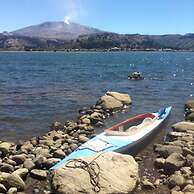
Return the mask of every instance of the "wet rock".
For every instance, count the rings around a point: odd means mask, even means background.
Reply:
[[[107,110],[106,109],[114,110],[118,110],[122,108],[123,106],[122,102],[118,100],[111,96],[105,95],[106,96],[102,96],[100,99],[99,103],[103,108],[103,109]]]
[[[52,123],[51,128],[53,130],[62,130],[63,129],[63,125],[59,122],[55,121],[57,122]]]
[[[18,169],[12,173],[15,174],[19,176],[24,180],[26,177],[28,173],[28,169],[24,168],[19,168],[21,169]]]
[[[16,162],[17,165],[23,164],[23,163],[26,159],[26,155],[22,154],[17,155],[11,156],[11,159]]]
[[[170,145],[166,145],[156,144],[154,150],[155,152],[159,152],[157,153],[162,157],[166,158],[173,153],[178,153],[182,154],[183,152],[181,147],[179,146]]]
[[[176,186],[178,186],[182,187],[184,185],[185,181],[184,177],[182,175],[178,174],[175,174],[171,176],[168,181],[170,189],[171,188],[172,188]]]
[[[140,80],[144,79],[143,74],[140,72],[133,72],[128,75],[128,79],[133,80]]]
[[[6,142],[2,142],[1,144],[0,142],[0,150],[4,156],[5,155],[8,154],[11,147],[11,143]]]
[[[98,157],[94,156],[89,158],[84,158],[85,161],[90,162],[95,158],[97,162],[101,169],[100,179],[99,183],[101,187],[100,193],[128,193],[132,192],[135,188],[139,177],[138,172],[138,165],[135,161],[132,156],[119,154],[120,153],[109,152],[111,153],[105,153]],[[95,193],[93,190],[93,186],[91,185],[89,175],[88,177],[88,172],[81,169],[75,169],[64,167],[51,172],[53,173],[52,179],[52,183],[53,193]]]
[[[60,158],[61,159],[65,157],[66,156],[65,152],[62,151],[64,150],[59,149],[57,150],[53,153],[53,157],[56,158]]]
[[[29,169],[27,170],[31,170],[31,169],[35,168],[35,163],[31,160],[33,159],[26,159],[23,164],[24,168]]]
[[[150,190],[155,189],[155,186],[148,180],[146,179],[142,181],[142,188],[145,189]]]
[[[30,173],[33,178],[40,180],[42,180],[46,179],[47,175],[47,171],[43,170],[35,169],[33,169]]]
[[[6,193],[7,191],[6,187],[2,184],[0,184],[0,193]]]
[[[17,188],[16,187],[12,187],[8,190],[7,194],[17,194]]]
[[[6,173],[13,172],[14,171],[14,167],[11,165],[5,163],[1,163],[0,166],[0,171],[3,172],[8,172]]]
[[[25,184],[23,180],[16,174],[13,173],[11,174],[7,177],[7,182],[9,186],[9,188],[12,187],[16,187],[18,191],[23,191],[25,187]]]
[[[87,137],[83,135],[79,135],[78,140],[79,138],[79,142],[84,143],[88,141],[90,139],[88,138]]]
[[[183,122],[179,122],[173,125],[172,127],[174,131],[181,132],[188,132],[186,131],[190,130],[194,131],[194,123],[186,121],[181,121]]]
[[[177,153],[172,153],[166,160],[164,166],[165,170],[169,173],[173,173],[174,171],[178,170],[182,167],[183,167],[185,163],[185,159],[184,158],[181,154]]]
[[[185,120],[193,122],[194,120],[194,112],[191,113],[187,115],[186,114]]]

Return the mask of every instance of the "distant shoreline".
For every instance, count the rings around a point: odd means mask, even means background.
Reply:
[[[53,53],[57,52],[57,53],[61,52],[62,53],[93,53],[97,52],[112,53],[129,52],[194,52],[194,50],[164,50],[166,49],[160,50],[119,50],[115,51],[111,50],[99,50],[101,49],[97,50],[98,49],[92,50],[75,50],[77,49],[73,50],[72,49],[70,50],[1,50],[0,48],[0,53],[7,52],[24,52],[28,53],[28,52],[32,53],[33,52],[40,52],[47,53],[45,52]]]

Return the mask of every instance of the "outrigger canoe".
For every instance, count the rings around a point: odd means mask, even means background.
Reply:
[[[52,167],[51,169],[57,169],[65,165],[69,160],[91,156],[98,153],[102,152],[113,151],[121,153],[126,153],[134,146],[140,143],[149,136],[163,123],[170,113],[172,107],[161,108],[157,113],[150,113],[142,114],[126,120],[107,129],[95,137],[83,144],[68,156]]]

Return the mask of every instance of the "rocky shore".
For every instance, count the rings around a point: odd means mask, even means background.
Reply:
[[[95,128],[103,126],[105,119],[130,106],[132,102],[131,97],[127,94],[115,92],[108,92],[100,98],[94,106],[80,110],[77,121],[67,121],[64,123],[54,122],[51,127],[51,131],[40,137],[35,137],[29,140],[16,145],[9,142],[0,142],[0,193],[14,194],[16,193],[23,194],[38,193],[42,194],[57,193],[97,193],[95,189],[96,185],[100,193],[119,193],[152,194],[156,193],[161,194],[190,194],[194,193],[194,100],[188,101],[185,105],[185,121],[181,121],[172,125],[172,129],[167,135],[166,141],[159,143],[153,145],[153,150],[148,150],[144,156],[140,154],[134,158],[129,155],[125,155],[112,152],[84,159],[88,163],[95,161],[93,175],[91,176],[91,168],[84,169],[77,169],[65,167],[51,172],[49,169],[55,164],[68,155],[89,139],[95,136]],[[92,183],[92,179],[96,183],[95,187]],[[100,170],[100,173],[96,170]]]
[[[116,92],[108,92],[98,100],[96,104],[90,108],[85,108],[79,111],[79,116],[77,121],[67,121],[64,123],[54,122],[51,127],[51,131],[41,137],[35,137],[29,140],[16,145],[9,142],[0,142],[0,193],[6,193],[10,194],[17,193],[51,193],[52,191],[50,184],[50,173],[49,169],[55,164],[65,157],[91,138],[95,136],[95,132],[94,127],[102,127],[105,119],[131,105],[132,101],[130,95]]]

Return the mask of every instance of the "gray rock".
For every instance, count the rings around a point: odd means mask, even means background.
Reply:
[[[65,152],[62,151],[64,150],[59,149],[57,150],[53,153],[53,157],[56,158],[60,158],[61,159],[65,157],[66,156]]]
[[[194,100],[190,100],[186,102],[185,107],[185,108],[192,109],[194,108]]]
[[[12,173],[15,174],[19,176],[23,179],[25,179],[28,173],[29,172],[27,168],[21,168],[19,169],[18,169]]]
[[[108,153],[104,153],[97,158],[96,155],[88,158],[84,158],[85,161],[90,162],[95,158],[95,162],[97,162],[100,167],[100,176],[99,183],[101,187],[100,193],[121,193],[125,194],[133,192],[136,187],[139,178],[138,171],[138,165],[135,161],[133,157],[129,155],[125,155],[114,152],[110,152]],[[53,193],[89,193],[94,194],[93,186],[91,184],[89,176],[87,171],[78,168],[74,169],[66,167],[63,167],[52,172],[52,182],[51,184],[53,189]]]
[[[38,156],[35,160],[34,162],[36,167],[39,168],[44,168],[45,164],[45,163],[47,160],[47,158],[42,156]]]
[[[0,173],[0,183],[4,184],[5,185],[6,185],[8,176],[11,175],[9,173],[1,172]]]
[[[56,158],[51,158],[47,159],[44,163],[44,165],[48,170],[50,168],[60,161],[62,159]]]
[[[185,194],[181,191],[172,191],[171,194]]]
[[[17,188],[16,187],[12,187],[8,190],[7,194],[17,194]]]
[[[183,147],[183,155],[189,155],[187,154],[194,156],[194,152],[190,149],[186,147]]]
[[[28,169],[29,170],[33,169],[34,167],[35,169],[35,163],[30,159],[26,159],[23,164],[24,168]]]
[[[166,169],[169,173],[173,173],[173,172],[178,170],[182,167],[183,167],[185,163],[185,159],[184,158],[181,154],[177,153],[172,153],[166,160],[164,165],[165,171]]]
[[[33,170],[32,169],[30,173],[32,177],[39,180],[43,180],[47,178],[47,171],[44,170],[34,169]]]
[[[106,95],[111,96],[121,102],[123,103],[121,104],[128,105],[132,104],[132,100],[130,96],[129,95],[124,93],[112,92],[108,91],[106,94]]]
[[[100,104],[103,108],[103,109],[118,110],[122,108],[123,106],[122,102],[118,100],[111,96],[106,95],[101,97],[99,102]]]
[[[35,147],[34,153],[37,157],[40,156],[48,158],[51,157],[51,153],[50,155],[49,150],[41,147],[37,147],[36,149]]]
[[[79,138],[79,142],[84,143],[88,141],[90,139],[88,138],[87,137],[83,135],[79,135],[78,140]]]
[[[166,158],[173,153],[178,153],[182,154],[183,152],[181,147],[179,146],[170,145],[166,145],[156,144],[154,149],[156,153],[157,152],[158,152],[160,156]]]
[[[0,150],[4,155],[8,154],[11,147],[11,143],[6,142],[2,142],[1,144],[0,142]]]
[[[51,125],[52,130],[62,130],[63,129],[63,125],[59,122],[55,121],[57,122],[52,123],[52,127]]]
[[[191,114],[186,115],[185,120],[193,122],[194,120],[194,112],[189,113]]]
[[[185,181],[185,180],[183,176],[178,174],[175,174],[171,176],[168,181],[170,189],[171,188],[172,188],[176,186],[178,186],[182,187],[184,185]]]
[[[16,162],[6,157],[3,159],[3,163],[4,162],[12,166],[16,166],[17,165]]]
[[[182,191],[186,193],[187,192],[189,192],[194,193],[194,185],[186,185]]]
[[[14,171],[14,167],[12,165],[5,163],[1,163],[0,166],[0,171],[3,172],[8,172],[6,173],[13,172]]]
[[[149,180],[146,179],[142,181],[142,188],[145,189],[150,190],[155,189],[154,183],[153,185]]]
[[[70,149],[73,151],[77,149],[78,147],[78,145],[76,144],[70,144]]]
[[[183,122],[179,122],[173,125],[172,128],[175,130],[173,131],[182,132],[188,132],[186,131],[190,130],[194,131],[194,123],[186,121],[181,121]]]
[[[163,158],[156,158],[155,163],[154,161],[154,165],[158,168],[163,168],[165,163],[165,159]]]
[[[9,188],[12,187],[16,187],[18,191],[23,191],[25,187],[25,185],[24,181],[20,178],[21,177],[16,174],[13,173],[11,174],[7,177],[7,182],[9,186]]]
[[[21,146],[21,151],[23,151],[25,153],[31,153],[34,147],[30,142],[26,142],[25,144]]]
[[[91,123],[90,119],[86,118],[85,118],[80,121],[84,124],[90,125],[89,124]]]
[[[2,184],[0,184],[0,193],[6,193],[7,191],[6,187]]]
[[[13,155],[11,158],[12,160],[16,162],[17,165],[23,164],[26,159],[26,155],[24,154],[20,154],[16,155]]]

